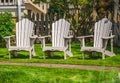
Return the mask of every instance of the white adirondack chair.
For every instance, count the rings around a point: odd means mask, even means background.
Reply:
[[[112,35],[112,31],[111,30],[112,24],[107,18],[103,18],[103,19],[95,23],[94,34],[94,36],[93,35],[87,36],[83,36],[77,37],[81,42],[82,46],[81,44],[81,49],[83,57],[84,60],[84,52],[86,51],[88,51],[95,52],[93,51],[97,52],[101,52],[102,54],[102,59],[106,58],[105,57],[105,55],[110,56],[111,56],[111,57],[115,55],[113,52],[113,41],[114,35]],[[94,37],[94,44],[93,47],[91,47],[85,46],[85,38],[89,38],[87,37]],[[111,44],[111,50],[110,51],[106,50],[107,44],[107,43],[110,38]]]
[[[63,19],[59,19],[59,20],[52,24],[52,37],[51,35],[52,39],[52,46],[45,46],[45,38],[47,37],[51,37],[49,36],[43,36],[38,38],[42,41],[42,49],[44,53],[44,60],[45,58],[45,52],[48,51],[52,52],[55,51],[60,51],[64,52],[64,59],[66,59],[66,55],[73,56],[71,52],[71,45],[70,44],[72,36],[69,36],[69,33],[70,23],[66,21]]]
[[[34,35],[35,36],[32,35],[33,31],[34,23],[27,19],[22,19],[22,20],[16,23],[16,36],[7,36],[3,38],[6,40],[7,44],[6,45],[8,49],[9,53],[9,58],[11,58],[11,51],[14,51],[16,55],[17,50],[18,51],[25,50],[25,51],[29,51],[30,55],[29,58],[31,59],[33,54],[34,55],[35,55],[34,48],[34,44],[35,38],[38,36]],[[10,38],[12,37],[16,37],[15,40],[16,38],[15,42],[16,40],[16,46],[11,46]]]

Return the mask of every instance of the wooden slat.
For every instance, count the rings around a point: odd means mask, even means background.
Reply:
[[[102,37],[108,37],[110,32],[110,28],[109,30],[110,26],[109,28],[110,24],[107,20],[107,23],[105,23],[104,32],[104,36]]]
[[[18,24],[17,28],[19,29],[17,29],[18,31],[17,30],[18,34],[16,37],[18,38],[17,44],[18,42],[18,47],[19,47],[21,43],[20,38],[21,40],[20,34],[21,36],[21,28],[22,22],[21,20]]]
[[[58,39],[57,41],[57,35],[58,25],[58,21],[55,22],[54,33],[55,33],[54,36],[55,41],[54,39],[55,45],[54,47],[57,47],[57,43]]]
[[[64,32],[65,26],[64,28],[65,22],[62,20],[64,19],[61,19],[62,23],[61,21],[61,28],[60,41],[60,45],[58,46],[63,47],[64,45],[64,39],[63,38]]]
[[[105,19],[102,19],[101,22],[101,26],[99,27],[99,31],[100,37],[99,35],[99,39],[98,43],[99,41],[98,46],[100,48],[102,48],[102,42],[103,44],[102,39],[103,35],[104,37],[105,27]]]
[[[98,27],[98,22],[95,23],[94,34],[94,47],[98,46],[97,45],[97,42],[95,41],[98,41],[98,37],[96,37],[98,33],[98,29],[97,31]]]
[[[30,37],[29,39],[30,35],[30,31],[31,25],[31,21],[25,21],[28,23],[27,28],[27,46],[30,46]]]
[[[54,47],[56,47],[56,39],[55,35],[57,34],[56,31],[56,27],[57,23],[55,23],[53,29],[54,27],[54,32],[52,33],[54,33],[53,37],[54,41]]]
[[[67,20],[65,23],[65,19],[64,22],[65,24],[64,25],[65,29],[64,27],[64,32],[63,37],[66,36],[67,36],[67,31],[68,25]],[[65,43],[66,42],[62,43],[65,44]],[[63,38],[63,40],[64,40],[64,39]],[[64,46],[65,46],[65,45],[64,44]]]
[[[109,36],[110,32],[111,26],[112,25],[110,21],[109,21],[105,18],[101,20],[100,21],[95,23],[94,37],[94,47],[97,47],[102,48],[102,37],[105,37]],[[107,23],[107,21],[108,21],[108,22]]]
[[[27,41],[27,31],[26,33],[28,25],[26,21],[25,22],[25,26],[24,24],[25,30],[24,28],[25,32],[25,36],[24,34],[25,41]],[[27,46],[27,42],[24,42],[24,45]]]
[[[64,37],[63,39],[66,29],[66,23],[64,19],[62,19],[62,27],[61,40],[61,45],[59,46],[64,47]]]
[[[54,22],[52,25],[52,47],[56,46],[55,45],[55,37],[54,39],[55,31],[54,30],[55,24]]]
[[[63,24],[62,28],[63,27],[62,31],[63,29],[62,33],[63,32],[61,35],[61,37],[62,39],[61,38],[62,45],[60,46],[64,47],[64,42],[65,44],[64,37],[66,30],[66,23],[64,19],[62,19],[63,21],[62,25]]]
[[[54,28],[53,26],[54,30],[54,34],[55,32],[54,36],[54,40],[55,44],[54,42],[54,47],[56,47],[56,41],[57,43],[56,38],[55,34],[56,35],[57,35],[57,31],[56,33],[57,29],[57,23],[56,21]]]
[[[68,21],[67,24],[66,29],[67,27],[66,35],[64,36],[68,36],[70,28],[70,23]]]
[[[27,20],[29,19],[25,19],[25,23],[26,33],[25,31],[26,35],[25,33],[26,38],[24,39],[26,39],[25,44],[26,42],[26,46],[30,46],[30,35],[29,37],[31,25],[30,24],[31,21]]]
[[[25,42],[24,40],[25,32],[24,34],[25,29],[24,31],[25,27],[24,29],[25,25],[25,20],[22,20],[21,31],[20,35],[21,33],[20,37],[21,35],[21,41],[20,39],[21,43],[20,47],[23,47]]]
[[[98,47],[99,46],[99,42],[100,40],[99,39],[100,33],[99,33],[101,25],[101,21],[95,23],[94,36],[94,47]]]
[[[27,19],[23,19],[23,20],[18,22],[17,24],[16,22],[16,35],[17,47],[29,47],[30,45],[30,36],[32,36],[33,28],[34,25],[33,22],[32,22]]]
[[[64,24],[64,32],[63,36],[66,36],[67,30],[67,22],[64,21],[66,20],[63,20]]]
[[[64,36],[67,36],[69,31],[70,23],[69,23],[63,19],[59,19],[61,20],[55,22],[55,23],[52,24],[52,43],[53,47],[64,47]]]
[[[59,21],[56,21],[55,25],[56,23],[55,28],[55,36],[54,34],[55,40],[55,47],[57,47],[58,40],[57,35],[58,37],[58,31]]]
[[[18,45],[19,37],[18,39],[19,32],[18,28],[19,26],[17,21],[16,26],[16,44],[18,47],[19,43]]]
[[[56,33],[57,31],[56,40],[57,38],[56,43],[57,41],[56,47],[59,47],[61,42],[60,43],[61,39],[60,35],[62,31],[61,28],[62,30],[61,24],[62,26],[62,22],[61,18],[58,22],[57,28],[58,26]]]

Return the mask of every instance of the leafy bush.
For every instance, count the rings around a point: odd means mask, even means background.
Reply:
[[[4,41],[3,37],[6,36],[13,34],[13,29],[15,26],[15,24],[13,22],[12,14],[8,12],[4,12],[6,13],[0,13],[0,46],[3,45]]]

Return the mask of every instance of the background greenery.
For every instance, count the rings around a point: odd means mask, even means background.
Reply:
[[[13,22],[13,18],[11,13],[7,12],[3,13],[0,13],[0,47],[1,47],[5,46],[5,42],[3,38],[4,36],[8,36],[12,34],[13,34],[13,29],[15,26],[15,24]]]

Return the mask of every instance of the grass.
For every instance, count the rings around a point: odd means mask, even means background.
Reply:
[[[0,83],[25,83],[23,82],[28,83],[119,83],[120,81],[120,79],[119,79],[117,71],[113,71],[115,70],[109,72],[101,71],[102,72],[94,71],[83,70],[71,69],[67,69],[51,68],[38,67],[22,66],[15,66],[11,65],[11,66],[0,65]]]
[[[114,70],[108,71],[110,72],[102,71],[97,71],[83,70],[73,69],[55,68],[49,68],[39,67],[25,66],[5,65],[0,65],[0,83],[21,83],[25,82],[26,83],[120,83],[120,80],[118,76],[118,72]],[[80,51],[80,47],[79,43],[72,43],[72,52],[74,56],[72,57],[67,57],[67,58],[65,61],[63,58],[63,53],[59,52],[55,52],[54,55],[54,57],[50,57],[48,52],[45,61],[43,58],[43,54],[39,44],[35,44],[35,48],[36,54],[38,56],[34,56],[30,61],[29,58],[29,52],[18,52],[18,56],[13,56],[12,59],[8,59],[8,52],[6,48],[0,48],[0,62],[14,62],[23,63],[21,62],[28,63],[45,63],[68,64],[87,65],[94,65],[111,66],[115,66],[120,67],[120,53],[119,48],[116,48],[115,46],[114,50],[116,54],[116,56],[112,57],[106,57],[106,59],[102,60],[100,52],[99,54],[98,52],[97,56],[92,56],[94,57],[88,56],[89,52],[87,55],[85,60],[82,59],[82,56]]]
[[[106,59],[102,60],[101,55],[100,53],[96,53],[99,55],[92,57],[87,55],[84,61],[82,58],[82,56],[80,51],[80,47],[79,43],[72,43],[72,49],[73,57],[67,57],[67,60],[64,60],[63,57],[63,53],[59,52],[55,52],[54,55],[54,57],[50,57],[48,52],[45,60],[43,59],[43,55],[42,51],[40,47],[40,44],[35,44],[35,48],[36,54],[38,56],[34,56],[30,61],[29,58],[29,53],[27,52],[19,52],[17,57],[11,57],[13,58],[9,60],[8,57],[8,52],[6,48],[0,48],[0,62],[26,62],[41,63],[54,63],[59,64],[57,63],[62,64],[70,64],[85,65],[95,65],[110,66],[118,66],[119,68],[120,64],[120,53],[119,48],[115,47],[114,50],[116,54],[116,56],[112,57],[106,57]]]

